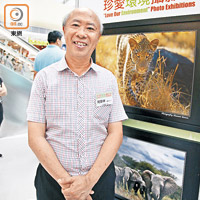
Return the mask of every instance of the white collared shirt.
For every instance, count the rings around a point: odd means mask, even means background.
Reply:
[[[70,175],[75,175],[86,174],[94,163],[108,134],[107,129],[109,123],[120,121],[127,119],[118,91],[117,81],[111,72],[93,63],[87,72],[80,76],[71,71],[64,58],[62,60],[45,68],[38,73],[33,84],[29,103],[27,111],[27,117],[28,121],[43,123],[46,123],[46,139],[54,150],[60,162]]]

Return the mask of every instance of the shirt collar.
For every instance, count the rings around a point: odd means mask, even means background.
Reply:
[[[60,48],[56,45],[54,44],[51,44],[47,45],[47,48]]]
[[[65,57],[64,55],[63,58],[58,62],[58,66],[57,64],[56,67],[57,71],[62,71],[66,69],[70,69],[69,68],[66,62]]]
[[[65,55],[59,62],[59,63],[56,67],[57,71],[64,71],[65,69],[69,69],[70,71],[69,65],[68,67],[67,63],[65,59]],[[91,57],[91,64],[90,69],[87,70],[89,71],[91,69],[95,71],[96,72],[100,71],[99,70],[99,68],[93,61]]]

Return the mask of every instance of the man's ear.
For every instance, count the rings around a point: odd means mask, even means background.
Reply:
[[[59,44],[60,40],[61,39],[57,38],[56,43]]]
[[[57,37],[56,44],[57,46],[61,47],[62,45],[62,41],[58,38]]]
[[[101,34],[100,33],[98,39],[101,39],[99,38],[103,35]]]

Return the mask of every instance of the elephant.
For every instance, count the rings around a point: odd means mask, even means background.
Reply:
[[[170,195],[174,193],[178,188],[178,186],[174,180],[171,177],[163,176],[156,174],[155,174],[149,170],[145,170],[142,174],[142,177],[145,182],[146,186],[145,196],[145,200],[152,200],[152,198],[155,200],[162,200],[164,196]]]
[[[122,177],[122,176],[121,172],[122,168],[115,165],[115,169],[116,177],[115,181],[117,185],[118,188],[120,186],[120,182],[121,184],[123,182]]]
[[[122,168],[117,166],[115,166],[116,178],[116,183],[118,188],[120,185],[120,184],[122,185],[129,190],[130,193],[133,188],[134,191],[136,195],[138,191],[139,189],[142,196],[143,195],[146,187],[145,188],[145,183],[142,178],[140,174],[135,170],[130,168],[131,167],[126,167]]]

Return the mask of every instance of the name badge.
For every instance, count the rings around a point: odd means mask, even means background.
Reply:
[[[110,105],[113,104],[113,100],[112,93],[110,92],[106,92],[108,93],[97,94],[96,97],[96,106],[98,107],[106,105]]]

